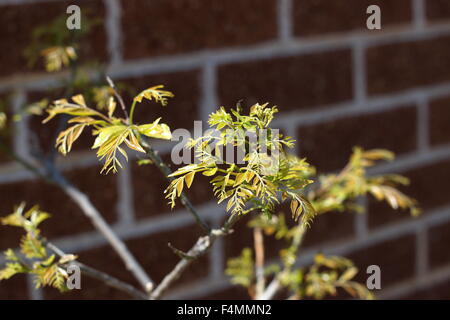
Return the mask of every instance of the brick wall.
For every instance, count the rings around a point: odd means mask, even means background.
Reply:
[[[103,25],[98,26],[85,44],[86,54],[108,65],[108,74],[139,89],[164,82],[177,96],[162,116],[173,127],[192,127],[192,120],[203,119],[220,104],[232,105],[243,97],[247,103],[271,101],[282,110],[275,124],[299,141],[296,152],[306,157],[322,171],[335,170],[344,164],[354,146],[390,148],[400,155],[395,162],[377,167],[374,172],[400,172],[412,178],[412,185],[404,190],[419,199],[426,212],[416,220],[365,198],[362,202],[368,210],[368,215],[332,214],[317,219],[306,239],[300,262],[307,265],[316,251],[350,256],[364,273],[366,265],[377,264],[382,267],[382,288],[379,298],[450,298],[450,255],[447,245],[450,239],[450,65],[450,6],[448,0],[244,0],[234,1],[212,0],[84,0],[78,2],[83,10],[89,8],[103,18]],[[200,234],[189,215],[180,207],[171,213],[160,194],[166,184],[158,172],[151,168],[131,165],[115,176],[99,176],[97,159],[85,146],[60,162],[68,176],[82,191],[86,192],[154,279],[158,280],[176,263],[177,258],[165,244],[169,241],[181,249],[187,249]],[[122,268],[122,264],[72,202],[56,188],[35,179],[20,167],[0,156],[0,213],[7,214],[13,205],[23,200],[38,204],[55,215],[45,226],[48,235],[65,250],[78,253],[82,261],[112,273],[125,280],[134,281]],[[58,87],[60,75],[46,75],[39,66],[30,71],[24,65],[21,53],[28,42],[32,28],[64,12],[69,1],[0,0],[0,97],[8,97],[11,112],[34,97],[45,96],[45,90]],[[225,240],[221,238],[209,254],[192,266],[170,293],[171,298],[233,298],[246,297],[241,289],[230,287],[223,273],[225,258],[249,241],[250,233],[239,226],[237,232]],[[52,290],[32,290],[30,279],[18,277],[12,281],[0,283],[0,298],[56,299],[61,298],[126,298],[122,294],[84,278],[82,291],[63,296]],[[38,131],[41,143],[51,146],[51,132],[45,131],[35,118],[14,124],[10,143],[20,155],[29,155],[30,129]],[[211,223],[217,225],[223,220],[223,209],[216,206],[203,184],[193,190],[191,195],[201,214]],[[382,10],[382,31],[365,30],[366,9],[369,4],[379,4]],[[17,232],[3,228],[0,233],[0,249],[16,244]],[[139,117],[150,120],[156,117],[153,110],[142,105]],[[170,151],[170,144],[158,144],[157,148],[165,155]]]

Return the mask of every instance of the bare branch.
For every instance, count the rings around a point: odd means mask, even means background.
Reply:
[[[275,277],[263,293],[259,296],[257,296],[257,299],[262,300],[269,300],[273,298],[276,294],[282,288],[280,280],[285,273],[289,272],[292,265],[285,265],[282,271],[275,276]],[[302,242],[303,242],[304,236],[307,230],[306,226],[301,223],[297,226],[297,229],[292,242],[290,249],[294,250],[296,256],[298,256],[298,251],[301,246]]]
[[[110,275],[98,270],[88,266],[78,261],[71,262],[78,266],[83,273],[90,277],[101,281],[107,285],[111,287],[124,292],[137,299],[147,300],[148,298],[147,294],[139,290],[133,286],[118,279]],[[67,254],[52,243],[44,239],[41,240],[46,246],[60,257],[62,257]]]
[[[50,166],[49,171],[53,181],[78,205],[96,228],[106,239],[123,261],[127,269],[134,275],[146,292],[150,292],[153,288],[153,282],[140,265],[128,249],[123,241],[118,237],[99,212],[93,205],[87,196],[64,178],[55,167]]]
[[[170,182],[173,179],[168,176],[172,173],[172,171],[159,155],[150,145],[145,138],[141,138],[140,142],[146,153],[156,166],[164,175]],[[181,202],[191,214],[195,220],[206,232],[210,232],[210,228],[200,217],[198,213],[183,191],[180,198]]]
[[[186,254],[190,258],[182,258],[174,268],[172,271],[167,274],[161,282],[155,289],[149,297],[153,300],[159,299],[162,295],[181,275],[187,267],[191,265],[194,261],[203,255],[211,248],[215,241],[218,237],[225,236],[231,233],[231,229],[236,222],[241,218],[241,215],[231,215],[220,229],[214,229],[210,231],[208,235],[199,238],[194,245]]]

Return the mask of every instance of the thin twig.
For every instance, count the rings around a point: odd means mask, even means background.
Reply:
[[[145,151],[147,155],[152,161],[156,166],[164,175],[169,181],[172,181],[172,178],[168,176],[172,173],[172,171],[159,155],[150,145],[145,139],[146,138],[141,138],[140,142]],[[200,217],[194,206],[192,204],[187,196],[186,196],[184,192],[181,195],[180,200],[181,202],[194,218],[197,223],[202,227],[205,232],[210,232],[210,228]]]
[[[150,299],[154,300],[159,299],[162,295],[181,275],[187,267],[191,265],[194,261],[205,254],[211,247],[214,243],[217,238],[223,236],[230,234],[232,226],[243,216],[234,214],[231,215],[220,229],[215,229],[211,230],[209,234],[205,236],[199,238],[191,249],[186,253],[189,257],[189,259],[183,258],[179,261],[172,271],[169,272],[151,294]]]
[[[255,262],[256,284],[256,298],[262,295],[265,289],[264,263],[264,241],[263,234],[261,228],[257,227],[253,229],[254,242],[255,254]]]
[[[129,124],[129,115],[122,97],[118,92],[115,87],[115,85],[111,78],[107,76],[106,79],[111,88],[112,88],[114,96],[115,96],[119,103],[127,121]]]

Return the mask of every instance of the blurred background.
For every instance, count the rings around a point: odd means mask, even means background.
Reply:
[[[405,212],[390,210],[388,206],[363,198],[360,202],[367,210],[367,214],[335,213],[322,216],[315,221],[306,237],[300,261],[307,264],[315,252],[343,255],[353,260],[361,272],[359,279],[365,283],[367,265],[380,265],[382,290],[376,293],[379,298],[392,299],[407,298],[411,299],[450,298],[450,191],[450,4],[448,0],[157,0],[84,0],[78,1],[0,0],[0,105],[8,116],[8,129],[1,137],[18,154],[30,158],[38,149],[45,153],[52,152],[57,125],[41,125],[43,116],[23,114],[21,121],[13,121],[12,114],[21,114],[25,107],[44,98],[54,100],[64,95],[67,72],[47,73],[40,58],[30,64],[33,50],[39,52],[39,28],[66,14],[69,4],[78,4],[91,27],[79,39],[79,60],[86,70],[100,70],[116,81],[129,102],[134,92],[161,83],[176,95],[165,109],[150,103],[139,105],[137,118],[144,122],[160,116],[173,128],[192,128],[194,120],[203,120],[220,105],[233,106],[242,98],[245,104],[270,102],[281,109],[275,125],[298,141],[295,151],[323,172],[334,171],[344,166],[354,146],[391,149],[398,155],[396,161],[380,165],[373,173],[396,172],[410,177],[412,184],[402,190],[418,199],[425,212],[415,220]],[[89,147],[93,139],[88,135],[82,138],[75,151],[58,164],[70,181],[87,194],[153,278],[158,282],[179,259],[167,246],[168,241],[181,250],[187,250],[201,234],[190,215],[178,206],[172,213],[161,192],[168,185],[159,172],[151,166],[140,167],[132,162],[118,174],[100,175],[100,165]],[[39,205],[53,216],[43,224],[43,233],[66,251],[76,253],[81,261],[133,283],[120,260],[72,201],[57,187],[38,179],[4,154],[0,154],[0,213],[5,216],[21,201]],[[174,299],[248,298],[245,291],[231,286],[223,273],[227,257],[239,255],[241,247],[252,244],[252,235],[243,222],[230,237],[218,241],[212,251],[193,265],[181,278],[166,297]],[[128,297],[93,280],[82,278],[82,289],[62,295],[54,289],[34,290],[30,278],[18,276],[0,283],[0,299],[116,299]],[[193,201],[210,224],[219,225],[225,217],[223,208],[216,205],[207,184],[199,183],[189,192]],[[374,4],[380,5],[382,29],[370,31],[366,29],[367,7]],[[12,228],[0,227],[0,250],[17,246],[20,233]],[[158,143],[156,147],[166,158],[170,154],[171,144]]]

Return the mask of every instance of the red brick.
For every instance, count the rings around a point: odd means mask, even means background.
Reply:
[[[448,222],[435,226],[429,229],[428,233],[429,243],[429,250],[428,248],[429,256],[429,262],[431,267],[434,268],[441,267],[450,263],[450,255],[446,246],[446,245],[450,239],[450,223]]]
[[[445,144],[450,143],[450,99],[449,97],[437,100],[431,102],[429,111],[430,115],[430,142],[432,145]]]
[[[40,205],[41,209],[50,213],[53,217],[42,224],[43,234],[48,237],[54,237],[66,235],[71,235],[81,232],[89,231],[93,230],[90,220],[86,218],[80,208],[70,199],[63,192],[59,187],[35,180],[0,185],[0,194],[2,194],[2,201],[0,204],[0,214],[5,215],[11,213],[14,206],[19,204],[24,200],[29,207],[36,204]],[[117,195],[115,179],[114,175],[104,176],[99,174],[100,168],[96,166],[88,168],[78,169],[68,173],[67,176],[81,191],[85,192],[107,221],[111,223],[116,221],[116,207]],[[11,242],[18,244],[18,237],[15,242],[9,239],[6,244],[11,245]]]
[[[2,66],[0,69],[0,76],[9,75],[18,72],[30,71],[23,53],[31,42],[32,32],[38,27],[47,24],[57,17],[62,15],[66,16],[66,8],[72,3],[69,1],[47,1],[49,2],[31,3],[20,5],[6,5],[1,7],[0,14],[0,20],[3,26],[0,32],[0,37],[2,40],[2,44],[0,48],[2,52]],[[106,38],[104,29],[101,22],[99,25],[95,26],[86,38],[81,45],[80,59],[84,60],[93,58],[102,61],[106,61]],[[77,3],[81,8],[81,10],[93,19],[104,18],[104,9],[102,1],[97,0],[93,1],[89,0],[84,0]],[[42,71],[42,61],[37,69]]]
[[[358,30],[367,31],[366,21],[369,16],[365,12],[370,5],[379,5],[382,13],[382,30],[398,25],[410,25],[411,21],[411,2],[408,0],[392,1],[386,0],[339,0],[330,1],[324,0],[302,0],[300,1],[294,1],[294,26],[295,34],[300,36],[321,35],[319,34],[351,31]]]
[[[218,71],[219,83],[218,90],[221,104],[234,107],[239,100],[244,99],[246,104],[261,103],[267,102],[279,106],[280,111],[286,111],[311,108],[352,99],[351,55],[349,49],[337,51],[266,60],[262,60],[221,66]]]
[[[211,0],[207,2],[198,0],[183,0],[173,1],[155,0],[151,1],[133,0],[122,1],[123,12],[122,17],[122,27],[124,31],[124,52],[125,58],[130,59],[195,51],[200,50],[243,45],[249,45],[269,40],[275,38],[277,33],[276,10],[276,0],[242,0],[238,2]]]
[[[426,2],[425,0],[426,6],[426,15],[428,20],[433,22],[441,20],[448,20],[450,17],[450,4],[448,1],[444,0],[427,0]]]
[[[400,173],[410,179],[410,185],[406,187],[400,187],[399,189],[406,194],[416,199],[423,210],[422,215],[426,215],[430,210],[438,208],[445,205],[450,204],[448,197],[447,182],[450,178],[450,160],[446,160],[436,163],[422,166],[415,169]],[[394,210],[384,203],[377,202],[371,199],[369,207],[369,224],[372,229],[390,223],[397,222],[402,220],[411,219],[408,211],[400,210]]]
[[[364,284],[369,276],[366,272],[368,266],[373,265],[378,265],[381,270],[381,288],[384,289],[393,284],[401,282],[414,276],[415,268],[415,235],[405,235],[361,249],[346,256],[353,261],[360,271],[356,277],[355,280]]]
[[[7,280],[2,280],[0,283],[0,300],[26,300],[30,299],[28,294],[27,279],[25,274],[19,274]]]
[[[415,87],[426,86],[435,84],[444,83],[450,80],[450,62],[448,58],[450,54],[450,37],[444,36],[436,38],[413,42],[408,42],[394,43],[377,47],[369,48],[367,52],[367,65],[368,91],[370,95],[382,94],[411,89]]]
[[[401,154],[413,151],[416,147],[416,121],[417,117],[415,108],[409,106],[400,108],[395,110],[362,115],[345,118],[323,123],[300,127],[298,131],[298,143],[302,157],[306,157],[309,163],[317,167],[320,172],[326,172],[343,168],[348,161],[354,146],[360,146],[366,149],[377,148],[385,148]]]
[[[199,297],[195,297],[196,300],[247,300],[251,299],[246,289],[240,286],[234,285],[230,287],[208,295]]]
[[[152,101],[145,100],[141,103],[136,105],[135,122],[140,123],[149,123],[162,116],[161,122],[166,123],[174,130],[177,128],[192,128],[194,120],[199,120],[200,118],[198,107],[200,103],[199,70],[189,71],[146,76],[135,78],[122,79],[118,80],[128,90],[124,92],[124,99],[127,106],[131,106],[132,98],[141,91],[156,85],[165,85],[164,89],[173,92],[176,97],[168,99],[168,105],[164,107]]]

